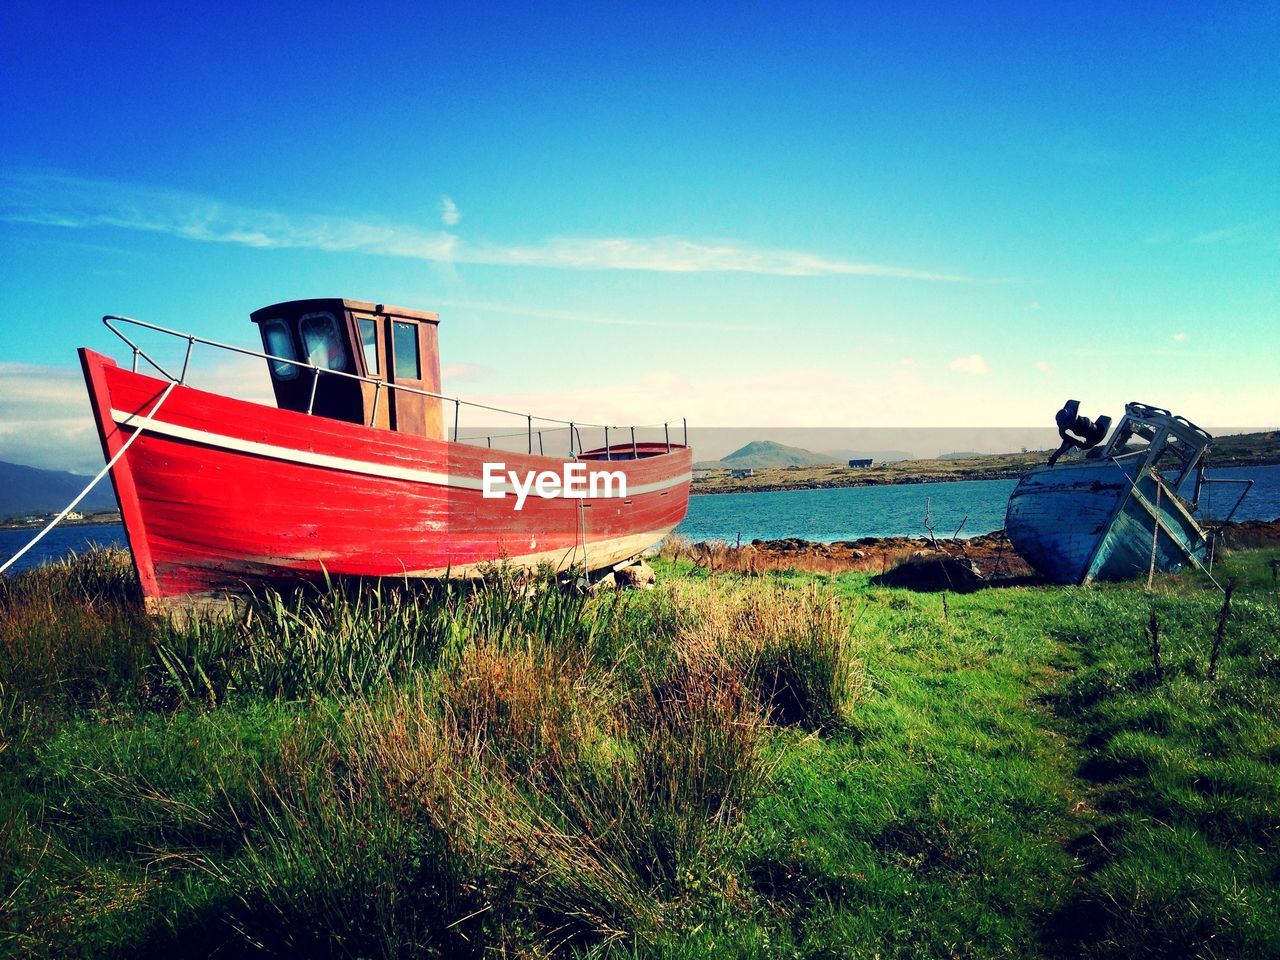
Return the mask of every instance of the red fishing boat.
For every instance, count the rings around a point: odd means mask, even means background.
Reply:
[[[316,299],[277,304],[252,313],[266,352],[242,349],[128,318],[108,317],[103,320],[133,351],[132,370],[86,348],[79,351],[94,414],[144,595],[152,609],[216,600],[249,587],[334,576],[439,578],[473,576],[494,562],[596,571],[627,564],[675,528],[687,510],[692,458],[684,428],[677,444],[667,423],[641,430],[554,420],[445,397],[441,392],[437,314],[345,299]],[[271,376],[276,407],[195,389],[186,382],[192,350],[208,346],[262,358]],[[177,337],[186,345],[181,371],[172,375],[121,328],[126,324]],[[459,419],[476,413],[520,425],[497,450],[493,435],[460,438]],[[568,446],[563,457],[544,452],[552,440]],[[604,442],[583,450],[583,436]],[[140,358],[158,375],[138,372]]]

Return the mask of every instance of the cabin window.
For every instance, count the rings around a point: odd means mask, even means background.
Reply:
[[[297,360],[298,356],[288,327],[283,320],[276,319],[265,322],[261,327],[265,350],[269,354],[283,359],[279,361],[274,360],[269,362],[273,377],[280,379],[289,379],[296,375],[297,367],[291,363],[283,362],[283,360]]]
[[[377,341],[377,324],[375,320],[367,318],[359,318],[358,324],[367,374],[371,376],[376,376],[380,373],[378,360]]]
[[[333,370],[342,370],[347,366],[343,341],[334,316],[326,312],[305,314],[301,319],[299,327],[308,361],[318,367]]]
[[[417,325],[399,321],[393,321],[394,372],[397,380],[421,380]]]

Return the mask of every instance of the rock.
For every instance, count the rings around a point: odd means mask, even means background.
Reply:
[[[619,589],[631,588],[640,589],[653,589],[656,581],[654,570],[644,560],[640,562],[624,567],[616,571],[614,575]]]

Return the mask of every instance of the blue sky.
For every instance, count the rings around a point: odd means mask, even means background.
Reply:
[[[705,425],[1042,425],[1069,395],[1095,415],[1134,399],[1163,404],[1211,426],[1275,426],[1280,419],[1280,9],[1273,3],[966,5],[963,9],[895,4],[464,6],[221,5],[200,14],[175,6],[52,4],[7,5],[1,14],[0,287],[10,316],[0,331],[0,458],[80,467],[93,455],[73,348],[112,346],[96,318],[119,312],[250,345],[249,310],[290,297],[341,295],[440,310],[447,390],[566,416],[628,420],[683,415]],[[212,365],[212,386],[260,391],[261,371]]]

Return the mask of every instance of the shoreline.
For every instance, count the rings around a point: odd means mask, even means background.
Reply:
[[[985,580],[1017,581],[1036,577],[1035,571],[1012,547],[1003,529],[967,537],[923,537],[901,536],[871,537],[825,543],[795,537],[767,540],[758,538],[736,546],[730,541],[681,541],[660,549],[659,554],[690,560],[713,571],[758,572],[769,570],[793,570],[829,574],[853,571],[874,572],[883,575],[912,558],[945,559],[970,565],[974,575]],[[1222,548],[1228,551],[1280,548],[1280,517],[1273,520],[1230,521],[1223,529]]]
[[[64,527],[104,526],[122,523],[122,517],[117,511],[110,514],[99,514],[76,520],[64,520],[57,526]],[[6,531],[39,530],[49,521],[50,517],[35,523],[0,522],[0,530]]]
[[[736,493],[755,493],[837,489],[882,486],[905,486],[929,483],[948,483],[972,481],[1017,480],[1036,467],[1043,466],[1047,456],[1032,454],[1001,455],[1001,459],[1023,460],[1034,455],[1036,462],[956,469],[954,461],[906,461],[853,471],[848,468],[828,466],[803,468],[785,467],[759,469],[750,477],[734,479],[724,475],[694,478],[690,488],[691,496]],[[1255,457],[1227,457],[1211,459],[1206,467],[1208,471],[1280,465],[1280,454]],[[947,468],[932,472],[925,466],[905,466],[909,464],[931,465],[948,464]]]

